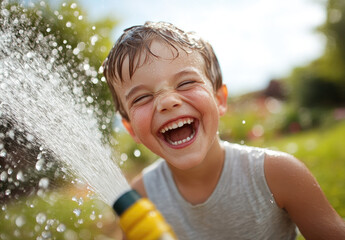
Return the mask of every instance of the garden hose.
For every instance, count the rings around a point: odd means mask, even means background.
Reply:
[[[114,203],[113,208],[119,217],[120,219],[120,225],[126,236],[126,240],[178,240],[174,233],[171,227],[167,224],[165,220],[161,214],[156,208],[151,201],[146,198],[142,198],[136,190],[130,190],[119,197]]]

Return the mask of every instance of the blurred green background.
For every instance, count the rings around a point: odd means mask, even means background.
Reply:
[[[228,102],[229,108],[227,114],[221,120],[219,132],[222,139],[232,142],[280,150],[293,154],[307,165],[319,182],[331,204],[341,216],[345,218],[345,153],[344,149],[345,127],[345,2],[341,0],[328,0],[325,6],[327,17],[325,22],[316,29],[326,38],[323,55],[305,65],[293,68],[290,73],[279,79],[272,79],[265,89],[236,96],[230,96]],[[24,14],[31,21],[26,27],[32,31],[33,45],[38,34],[51,35],[58,46],[62,46],[59,56],[61,64],[67,64],[71,72],[82,83],[85,94],[96,100],[88,105],[97,110],[100,130],[104,133],[104,139],[112,144],[119,154],[118,163],[129,181],[144,167],[158,158],[142,145],[137,145],[123,129],[118,118],[114,113],[111,96],[102,75],[98,70],[113,44],[111,33],[118,23],[118,19],[109,17],[99,21],[90,21],[86,11],[75,1],[71,1],[54,8],[45,2],[23,6],[14,2],[0,1],[2,8],[1,21],[11,15],[11,21]],[[88,189],[79,187],[64,179],[58,178],[54,188],[41,195],[28,197],[25,191],[13,198],[6,198],[5,194],[1,195],[0,223],[0,239],[98,239],[119,239],[120,235],[116,219],[109,207],[92,196]],[[8,187],[5,182],[0,182],[0,191],[4,192]],[[19,31],[24,26],[13,24],[15,31]],[[92,71],[87,71],[82,67],[87,63]],[[32,184],[38,184],[39,177]],[[1,168],[6,168],[2,162]]]

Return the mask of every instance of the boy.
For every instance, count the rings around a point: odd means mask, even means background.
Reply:
[[[114,98],[115,104],[123,119],[123,124],[135,141],[143,144],[162,158],[144,170],[133,182],[132,187],[152,201],[172,226],[179,239],[296,239],[296,224],[306,239],[345,239],[345,224],[326,199],[315,179],[303,164],[288,154],[232,144],[221,141],[217,134],[219,119],[227,110],[227,88],[223,85],[219,64],[211,45],[192,33],[185,32],[168,23],[160,22],[156,23],[148,22],[143,25],[126,29],[114,46],[104,64],[104,73]]]

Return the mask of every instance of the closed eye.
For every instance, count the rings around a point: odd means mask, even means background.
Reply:
[[[137,97],[132,101],[132,105],[137,103],[141,103],[146,101],[147,100],[152,96],[148,94],[146,95],[142,95]]]
[[[178,86],[178,88],[184,90],[182,89],[187,88],[197,82],[194,80],[189,80],[181,82]]]

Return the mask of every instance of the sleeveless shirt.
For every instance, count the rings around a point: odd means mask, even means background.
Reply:
[[[217,184],[213,192],[206,201],[200,204],[193,205],[186,201],[180,194],[174,182],[170,169],[164,160],[160,159],[148,167],[143,170],[143,178],[144,184],[148,197],[156,206],[171,226],[180,240],[193,240],[256,239],[296,239],[296,226],[291,220],[286,212],[277,206],[266,182],[264,170],[265,149],[246,146],[224,142],[225,152],[225,158],[222,172]]]

